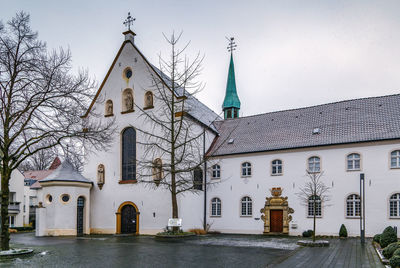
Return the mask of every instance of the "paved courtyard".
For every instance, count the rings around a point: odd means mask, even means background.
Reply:
[[[51,237],[37,238],[31,233],[24,233],[20,234],[13,234],[11,242],[15,246],[22,246],[33,248],[35,252],[34,256],[0,260],[0,267],[247,267],[383,267],[379,262],[369,242],[365,248],[360,247],[357,239],[350,239],[343,241],[336,239],[331,240],[332,245],[328,248],[302,248],[295,245],[298,238],[290,237],[270,237],[246,235],[226,235],[210,236],[175,242],[156,241],[152,236],[91,236],[79,238],[71,237]]]
[[[330,239],[330,247],[319,248],[303,247],[291,253],[286,259],[275,265],[269,266],[270,267],[277,267],[281,268],[286,267],[339,267],[346,268],[361,267],[363,268],[384,267],[381,263],[373,247],[370,239],[367,240],[364,246],[362,247],[359,239],[352,238],[344,240],[334,239]]]

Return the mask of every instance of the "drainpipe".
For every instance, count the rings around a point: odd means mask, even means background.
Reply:
[[[206,153],[206,132],[204,127],[203,134],[203,153],[204,169],[204,173],[203,171],[204,177],[204,210],[203,227],[205,231],[207,227],[207,218],[206,220],[207,214],[206,215],[207,211],[207,165],[205,153]]]
[[[365,177],[364,173],[361,173],[360,176],[360,232],[361,244],[364,245],[365,243]]]

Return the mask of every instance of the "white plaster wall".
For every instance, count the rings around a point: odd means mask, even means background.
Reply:
[[[39,226],[38,234],[45,235],[67,235],[76,234],[77,222],[77,201],[78,197],[82,196],[85,198],[84,223],[84,233],[90,233],[90,190],[88,187],[68,186],[47,186],[41,188],[39,195],[39,202],[42,202],[43,208],[37,209],[46,211],[39,214],[40,219],[36,220],[41,222],[37,227]],[[61,195],[66,194],[70,195],[70,199],[67,203],[61,202]],[[52,195],[52,201],[50,204],[46,199],[47,195]]]
[[[156,233],[164,228],[172,214],[170,191],[159,188],[155,189],[149,188],[142,184],[119,184],[121,177],[121,159],[120,134],[125,128],[130,126],[150,129],[151,125],[146,125],[143,117],[140,117],[140,110],[136,108],[134,112],[121,115],[122,93],[125,88],[133,88],[135,104],[143,108],[144,104],[144,95],[146,91],[151,89],[152,84],[147,65],[132,45],[127,44],[122,51],[102,90],[99,99],[105,101],[109,99],[113,101],[114,114],[118,130],[111,148],[106,152],[90,153],[88,163],[85,167],[84,176],[92,180],[95,184],[92,190],[91,228],[93,233],[99,232],[104,233],[116,233],[116,213],[119,207],[123,202],[130,201],[136,204],[140,212],[139,221],[139,233]],[[99,164],[105,164],[105,183],[101,191],[96,184],[97,168]],[[123,70],[129,66],[133,71],[133,76],[127,82],[123,77]],[[187,204],[191,213],[195,211],[192,206],[198,206],[197,197],[187,202],[185,201],[182,206]],[[104,103],[98,102],[93,106],[97,111],[104,112]],[[137,160],[143,156],[143,148],[137,144]],[[207,147],[211,142],[214,136],[210,136],[207,140]],[[154,98],[154,106],[163,105]],[[143,139],[137,131],[137,140]],[[182,212],[186,209],[179,207]],[[194,225],[188,222],[188,226]]]
[[[331,200],[322,211],[322,218],[317,220],[317,230],[318,234],[338,235],[340,225],[344,222],[350,235],[354,236],[359,235],[359,219],[352,219],[346,218],[346,197],[352,193],[359,193],[359,179],[360,173],[365,173],[366,182],[365,186],[366,196],[366,235],[370,236],[382,232],[387,225],[400,227],[400,219],[389,219],[389,199],[393,193],[400,192],[400,169],[390,169],[390,152],[400,148],[399,140],[394,142],[378,142],[341,146],[324,147],[299,150],[292,150],[223,157],[219,159],[221,167],[221,183],[209,191],[208,198],[208,211],[210,215],[210,200],[214,197],[219,197],[222,202],[222,217],[208,217],[213,229],[224,232],[253,233],[263,233],[263,220],[254,220],[261,217],[260,209],[264,206],[265,198],[271,196],[269,189],[273,187],[283,187],[283,196],[288,196],[289,207],[294,208],[293,219],[298,225],[298,229],[290,229],[290,235],[297,235],[308,229],[312,229],[312,218],[307,218],[307,208],[301,205],[299,199],[296,194],[307,179],[305,175],[308,158],[315,155],[321,157],[321,168],[324,173],[323,180],[331,189],[330,194]],[[346,155],[355,152],[361,154],[361,171],[346,171]],[[247,195],[253,199],[253,217],[240,217],[240,199]],[[275,159],[281,159],[283,163],[283,176],[271,176],[271,162]],[[248,178],[241,178],[240,173],[241,163],[247,161],[252,164],[252,176]]]
[[[24,182],[24,178],[23,174],[19,171],[18,170],[14,170],[11,175],[11,178],[9,184],[9,191],[11,192],[15,192],[15,198],[14,202],[20,202],[19,206],[20,212],[16,214],[13,213],[9,215],[15,216],[15,222],[14,226],[17,227],[22,227],[23,225],[23,214]]]

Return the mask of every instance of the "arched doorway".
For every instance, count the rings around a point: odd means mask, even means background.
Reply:
[[[77,236],[83,236],[84,230],[84,208],[85,200],[82,196],[77,199]]]
[[[139,232],[139,216],[140,212],[138,210],[137,206],[132,202],[127,201],[129,202],[125,202],[120,205],[116,214],[117,218],[116,234],[138,234]]]

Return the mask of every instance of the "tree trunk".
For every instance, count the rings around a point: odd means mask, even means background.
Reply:
[[[171,193],[172,201],[172,218],[178,218],[178,209],[177,198],[176,191],[173,190]],[[171,179],[174,181],[175,181],[175,178]],[[173,174],[172,177],[175,177]],[[175,183],[172,184],[175,185]],[[173,188],[175,188],[174,186]]]
[[[1,175],[1,230],[1,249],[4,250],[9,250],[9,220],[8,216],[9,194],[9,185],[10,175],[11,175],[7,166],[7,163],[3,163],[3,165]]]

